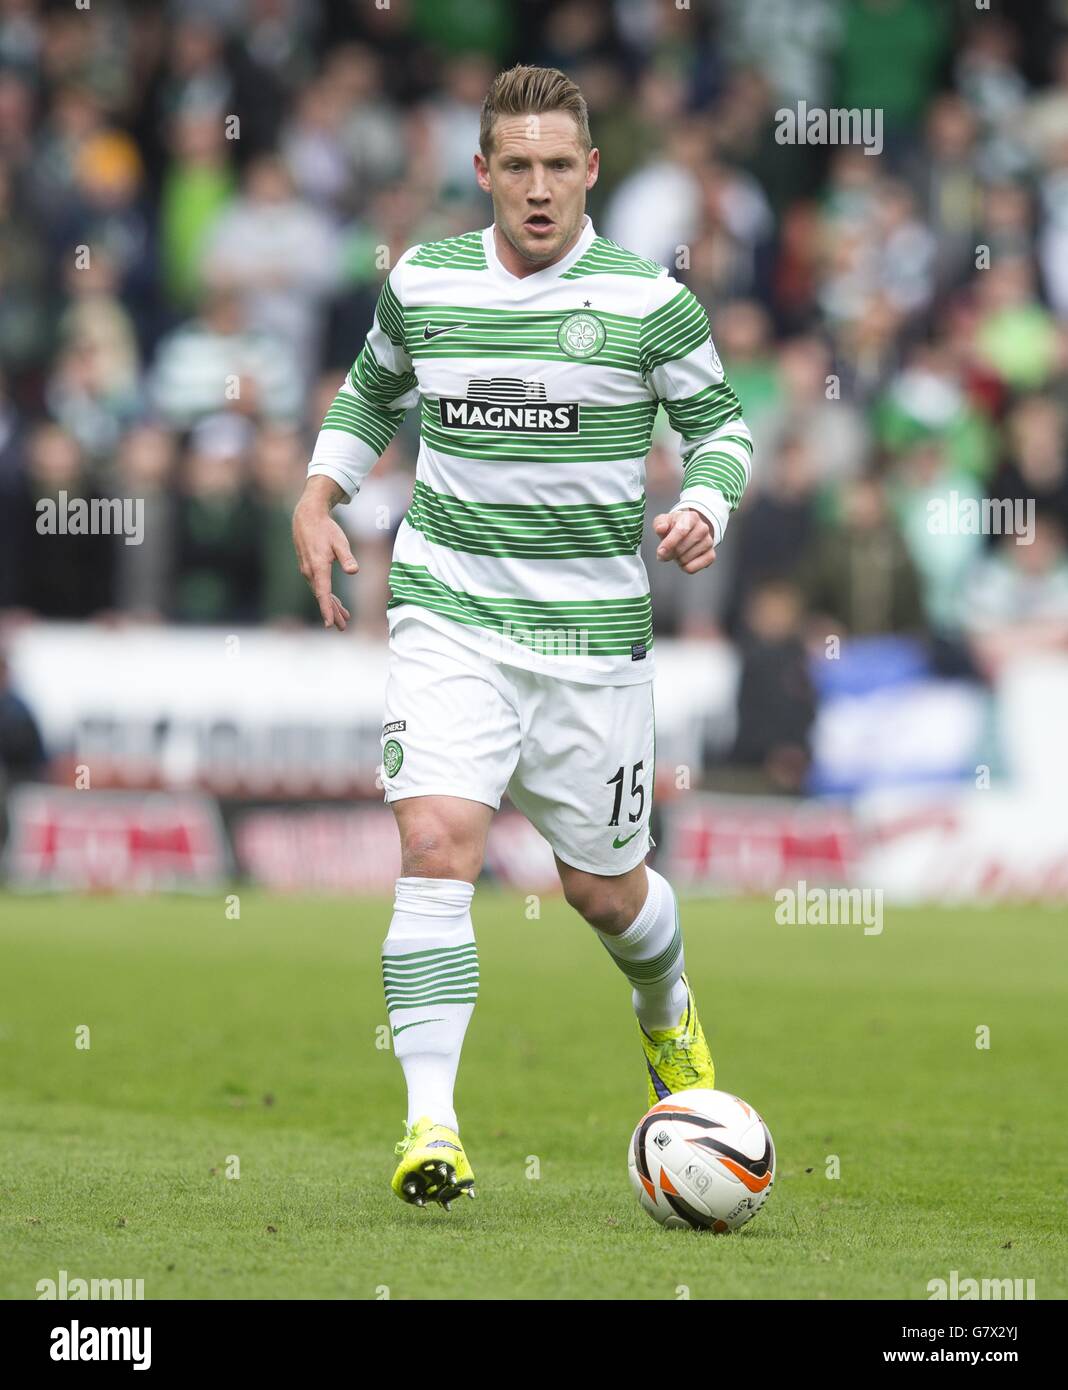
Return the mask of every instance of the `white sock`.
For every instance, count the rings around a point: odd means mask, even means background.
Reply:
[[[453,1092],[462,1044],[478,993],[478,962],[470,908],[475,886],[459,880],[407,877],[397,879],[393,918],[382,950],[383,976],[394,1051],[401,1064],[408,1089],[407,1125],[424,1116],[458,1131]]]
[[[632,1001],[639,1022],[646,1031],[670,1029],[678,1025],[687,1001],[686,988],[681,979],[684,969],[683,943],[675,896],[669,882],[654,870],[647,868],[648,894],[645,903],[634,922],[620,935],[597,933],[618,966],[634,987]]]

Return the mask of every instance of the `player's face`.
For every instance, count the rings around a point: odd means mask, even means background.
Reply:
[[[568,112],[498,117],[494,127],[494,147],[487,161],[480,153],[474,157],[479,185],[492,196],[496,226],[522,259],[530,264],[547,265],[560,258],[577,238],[584,217],[586,192],[597,181],[599,151],[583,149],[575,120]]]

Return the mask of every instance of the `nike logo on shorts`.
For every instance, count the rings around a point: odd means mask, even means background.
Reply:
[[[630,835],[623,839],[621,839],[617,836],[613,842],[612,848],[618,849],[623,847],[631,841],[640,832],[640,828]]]

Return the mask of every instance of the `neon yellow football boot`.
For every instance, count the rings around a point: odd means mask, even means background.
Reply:
[[[401,1160],[394,1174],[391,1185],[396,1195],[406,1202],[421,1207],[430,1202],[438,1202],[448,1210],[452,1201],[460,1195],[475,1196],[473,1172],[457,1133],[444,1125],[436,1124],[428,1117],[420,1117],[411,1128],[407,1127],[405,1136],[394,1148]]]
[[[649,1098],[650,1108],[670,1094],[692,1088],[715,1089],[715,1074],[713,1061],[697,1013],[695,998],[687,978],[683,974],[682,979],[687,991],[687,1004],[679,1023],[675,1028],[648,1032],[639,1024],[648,1072]]]

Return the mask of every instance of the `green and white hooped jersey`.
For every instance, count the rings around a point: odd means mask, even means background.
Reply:
[[[495,252],[493,228],[415,247],[402,256],[382,287],[371,332],[323,422],[308,472],[330,476],[350,498],[393,438],[407,409],[421,409],[421,438],[412,504],[397,534],[390,576],[390,625],[409,613],[498,660],[578,681],[624,685],[651,679],[653,643],[648,579],[638,551],[644,527],[644,465],[659,404],[683,439],[684,478],[679,505],[693,506],[712,522],[717,542],[750,477],[751,438],[712,341],[707,316],[695,296],[660,267],[596,235],[588,218],[578,242],[564,260],[520,280],[504,269]]]

